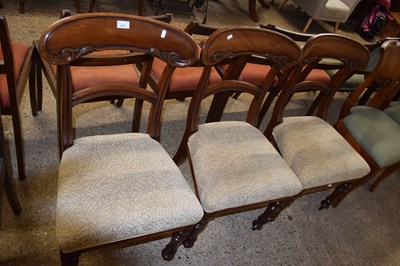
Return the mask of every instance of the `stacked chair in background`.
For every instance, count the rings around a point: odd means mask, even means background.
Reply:
[[[38,110],[34,72],[35,64],[33,58],[34,51],[33,46],[11,40],[6,19],[0,16],[0,42],[1,46],[0,55],[0,80],[1,114],[11,116],[12,120],[16,154],[17,159],[19,180],[24,180],[26,176],[24,158],[24,149],[22,131],[21,117],[19,107],[24,93],[25,87],[29,78],[30,101],[33,115],[36,115]]]

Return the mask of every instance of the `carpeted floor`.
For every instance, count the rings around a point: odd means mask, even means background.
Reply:
[[[218,218],[209,224],[192,249],[180,248],[172,262],[164,262],[159,254],[169,239],[156,241],[122,249],[94,251],[81,255],[81,265],[400,265],[400,213],[397,204],[400,200],[399,173],[384,180],[374,193],[368,192],[369,182],[350,194],[337,209],[318,211],[319,202],[328,195],[329,191],[303,196],[282,213],[274,223],[266,225],[261,231],[251,231],[251,221],[261,213],[263,209]],[[14,216],[5,199],[0,236],[0,265],[59,265],[59,260],[55,232],[55,206],[58,164],[58,153],[56,135],[55,100],[45,83],[43,111],[35,117],[31,115],[27,90],[21,108],[25,144],[27,179],[22,182],[18,181],[14,162],[14,178],[23,210],[20,216]],[[18,1],[3,1],[4,9],[0,10],[1,15],[6,16],[13,39],[28,42],[38,38],[43,30],[57,19],[61,8],[75,9],[73,0],[25,0],[25,14],[18,14]],[[129,131],[132,117],[133,101],[126,101],[121,109],[105,103],[79,105],[74,111],[77,136]],[[189,100],[182,102],[171,100],[166,103],[164,111],[161,142],[170,154],[174,154],[182,134]],[[247,1],[220,0],[210,2],[207,24],[220,26],[227,25],[258,25],[248,17]],[[307,16],[300,12],[294,5],[289,3],[278,11],[276,2],[269,11],[256,4],[261,23],[272,23],[292,30],[301,31],[307,20]],[[108,0],[98,0],[96,11],[136,13],[136,4],[129,0],[114,1]],[[229,102],[228,113],[234,117],[243,117],[243,108],[248,103],[245,96]],[[172,24],[182,28],[191,20],[202,21],[202,15],[196,12],[195,16],[175,15]],[[290,111],[294,114],[304,109],[308,95],[300,95],[290,103]],[[334,122],[346,94],[339,94],[330,112],[329,121]],[[15,156],[11,122],[5,117],[5,126],[11,154]],[[316,33],[330,31],[334,25],[313,23],[309,32]],[[349,25],[341,25],[339,33],[361,40]],[[192,182],[188,165],[186,163],[180,167],[191,186]],[[151,3],[145,1],[144,15],[154,15],[154,9]],[[89,1],[82,1],[82,6],[86,9]]]

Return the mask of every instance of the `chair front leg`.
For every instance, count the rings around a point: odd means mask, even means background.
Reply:
[[[400,167],[399,165],[394,165],[396,166],[390,167],[386,169],[378,176],[369,189],[372,193],[373,192],[378,184],[384,179],[389,176],[396,171],[398,171]]]
[[[201,221],[198,223],[196,225],[185,240],[184,241],[183,243],[184,247],[189,248],[193,247],[200,233],[204,230],[207,225],[215,216],[215,214],[213,213],[205,213]]]
[[[5,169],[8,166],[4,165],[3,166],[4,168],[2,175],[4,174],[4,188],[9,202],[14,214],[19,215],[21,212],[21,206],[19,202],[15,188],[12,179],[11,181],[11,177],[8,173],[7,169]],[[1,200],[1,196],[0,198]]]
[[[25,168],[24,155],[24,146],[22,134],[21,124],[20,113],[17,106],[16,108],[15,106],[14,115],[13,113],[12,118],[14,133],[15,145],[17,161],[18,171],[19,180],[25,180],[26,176]]]
[[[170,241],[162,251],[162,255],[163,259],[169,261],[173,259],[179,247],[187,237],[193,229],[193,225],[173,234]]]
[[[353,187],[353,183],[352,182],[346,183],[345,183],[338,186],[335,189],[330,195],[320,202],[322,203],[318,209],[319,210],[327,209],[337,201],[342,199],[344,195],[347,195],[347,192]]]
[[[273,222],[285,208],[289,206],[294,200],[295,198],[293,197],[287,200],[286,200],[274,202],[269,204],[263,214],[260,215],[257,219],[253,221],[252,226],[253,224],[252,230],[261,230],[263,227],[263,225],[269,222]]]

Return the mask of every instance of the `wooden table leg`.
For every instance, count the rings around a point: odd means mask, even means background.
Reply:
[[[256,11],[256,0],[249,0],[249,12],[250,16],[253,21],[258,22],[259,20],[259,18]]]
[[[95,10],[94,9],[96,2],[95,0],[91,0],[89,4],[89,11],[87,12],[91,13]]]
[[[250,17],[251,17],[253,21],[258,22],[259,20],[259,18],[256,9],[256,0],[249,0],[249,11]],[[269,9],[270,7],[270,5],[263,0],[258,0],[258,1],[264,9],[265,8]]]
[[[143,12],[143,0],[137,0],[138,15],[141,16],[142,16]]]
[[[75,0],[76,11],[77,13],[81,13],[81,5],[80,0]]]
[[[24,0],[19,0],[19,11],[20,13],[24,13]]]
[[[263,8],[270,9],[270,4],[265,2],[264,0],[258,0],[258,1],[261,5]]]

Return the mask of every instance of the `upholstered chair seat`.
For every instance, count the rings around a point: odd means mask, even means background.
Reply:
[[[388,166],[400,161],[400,125],[383,112],[378,109],[366,106],[354,106],[351,110],[350,114],[343,119],[344,124],[346,128],[351,135],[373,159],[381,168]]]
[[[256,128],[245,122],[237,121],[226,121],[204,124],[200,125],[198,131],[189,137],[188,146],[200,200],[205,211],[209,213],[231,208],[293,196],[300,192],[302,187],[296,176],[265,136]]]
[[[392,119],[399,124],[400,124],[400,101],[393,101],[395,102],[391,102],[389,107],[384,110],[385,113]]]
[[[95,86],[102,84],[113,83],[117,82],[123,84],[123,83],[128,84],[135,86],[138,86],[139,82],[139,77],[138,72],[134,65],[117,65],[113,66],[87,66],[71,67],[71,71],[74,93],[90,87]],[[125,50],[119,50],[111,51],[105,50],[107,51],[96,51],[91,54],[93,56],[107,56],[124,55],[130,52]],[[56,65],[51,65],[55,76],[56,70]]]
[[[56,232],[60,250],[66,253],[155,233],[194,224],[202,218],[203,212],[201,205],[186,182],[179,169],[159,143],[146,134],[134,133],[112,135],[84,137],[76,140],[73,146],[64,151],[60,165],[58,185],[56,224]]]
[[[126,65],[122,66],[110,66],[104,67],[98,66],[72,67],[71,70],[72,78],[73,82],[74,92],[80,91],[80,90],[101,84],[110,83],[118,81],[118,83],[123,83],[138,86],[139,82],[137,71],[133,65]]]
[[[343,2],[339,0],[328,0],[326,3],[325,8],[322,8],[320,13],[318,15],[318,19],[328,21],[336,21],[345,22],[347,19],[349,15],[351,10],[350,7]]]
[[[369,173],[370,169],[368,165],[365,161],[347,142],[332,126],[320,118],[313,116],[305,116],[303,117],[290,117],[284,118],[282,123],[275,127],[273,131],[273,135],[275,140],[278,145],[282,155],[299,179],[304,189],[322,186],[354,179],[359,178]]]
[[[11,45],[12,45],[12,49],[14,62],[14,77],[18,78],[27,55],[29,48],[28,44],[17,42],[12,42]],[[0,75],[0,89],[1,105],[3,108],[8,107],[10,107],[9,91],[7,81],[6,75]],[[4,60],[3,54],[1,48],[0,51],[0,60]]]
[[[180,68],[176,69],[172,77],[170,86],[169,93],[180,92],[184,92],[186,91],[192,93],[196,88],[201,76],[203,69],[202,67],[191,67],[187,68]],[[160,79],[163,71],[166,65],[166,63],[159,59],[155,57],[152,68],[152,73],[155,75],[156,79]],[[209,80],[209,84],[215,83],[221,80],[220,76],[215,69],[213,69]]]
[[[310,17],[303,31],[306,32],[313,19],[314,20],[329,21],[336,23],[334,31],[335,33],[338,28],[339,23],[346,22],[349,17],[360,0],[321,0],[317,1],[301,0],[291,0]],[[288,0],[283,0],[279,7],[280,8],[285,5]]]

